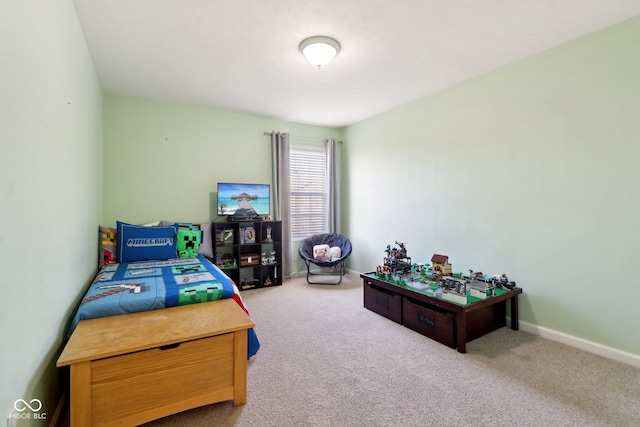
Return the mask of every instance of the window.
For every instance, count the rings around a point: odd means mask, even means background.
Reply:
[[[318,147],[290,145],[290,152],[291,229],[292,240],[300,240],[310,235],[328,232],[327,215],[326,155],[324,148]]]

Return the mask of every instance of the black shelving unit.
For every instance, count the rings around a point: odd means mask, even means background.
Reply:
[[[282,285],[282,226],[281,221],[248,221],[213,222],[212,231],[212,237],[214,253],[214,263],[226,273],[236,284],[240,290],[244,290],[272,286]]]

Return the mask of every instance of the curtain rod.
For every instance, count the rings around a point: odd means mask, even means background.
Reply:
[[[327,138],[320,138],[310,137],[298,136],[290,135],[291,138],[302,139],[312,140],[321,141],[325,142]],[[264,131],[264,135],[270,135],[273,133],[271,132]],[[342,143],[342,141],[337,141],[340,143]]]

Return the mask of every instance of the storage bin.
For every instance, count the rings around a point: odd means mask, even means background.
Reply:
[[[426,307],[414,302],[407,298],[403,298],[403,314],[402,319],[403,325],[417,332],[453,348],[456,347],[455,313],[440,310],[434,306]]]
[[[400,324],[402,323],[402,298],[401,296],[377,287],[373,286],[369,283],[365,283],[364,288],[364,307]]]

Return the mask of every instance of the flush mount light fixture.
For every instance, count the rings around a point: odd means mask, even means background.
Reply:
[[[340,45],[336,39],[324,36],[315,36],[306,39],[301,42],[299,46],[300,51],[311,64],[319,69],[327,65],[340,50]]]

